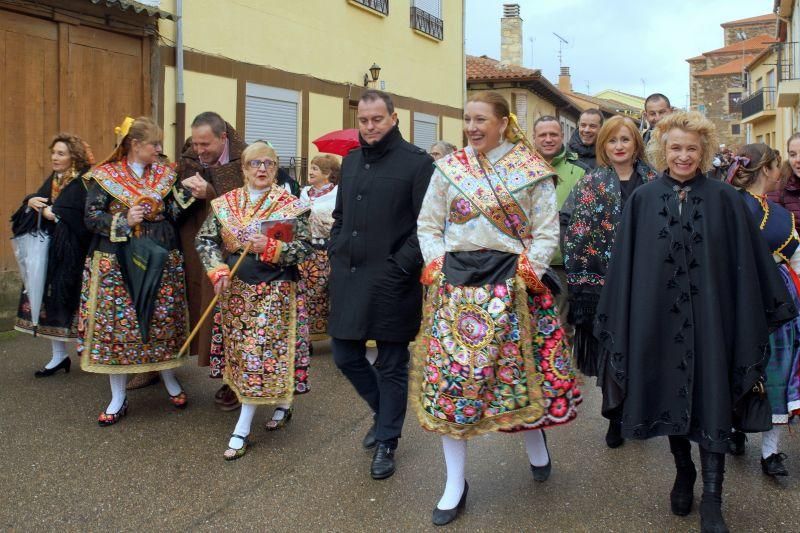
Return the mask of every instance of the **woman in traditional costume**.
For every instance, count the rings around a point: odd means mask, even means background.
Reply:
[[[423,321],[414,352],[411,392],[412,402],[423,428],[441,434],[447,471],[445,491],[433,512],[433,523],[440,526],[454,520],[465,505],[468,488],[464,475],[467,439],[492,431],[522,431],[534,480],[546,481],[552,465],[542,429],[572,421],[581,398],[570,364],[570,351],[554,305],[554,297],[541,281],[558,244],[559,230],[554,171],[525,141],[504,97],[496,92],[483,92],[471,96],[465,107],[464,128],[470,146],[438,160],[418,220],[418,235],[425,262],[422,281],[427,287]]]
[[[593,333],[596,308],[607,270],[616,231],[624,205],[635,189],[657,177],[657,173],[645,162],[644,143],[635,123],[629,117],[615,116],[604,123],[597,136],[597,167],[582,177],[571,191],[561,210],[562,245],[569,297],[569,323],[575,326],[573,354],[577,369],[587,376],[597,376],[598,349]],[[611,419],[606,436],[606,443],[611,448],[618,448],[624,441],[620,434],[619,420]]]
[[[742,190],[744,199],[751,211],[771,252],[785,286],[796,306],[800,307],[800,281],[797,276],[800,266],[800,238],[795,228],[794,215],[783,207],[766,198],[767,193],[777,190],[781,187],[780,155],[764,143],[744,145],[739,151],[729,169],[729,182]],[[800,317],[792,320],[773,332],[770,337],[770,355],[766,370],[766,391],[770,401],[773,428],[762,434],[761,464],[763,473],[769,476],[787,476],[788,472],[783,462],[787,455],[778,451],[781,428],[789,423],[791,417],[800,414]],[[731,454],[742,455],[745,450],[745,434],[737,431],[732,435]]]
[[[151,118],[141,117],[134,120],[129,118],[116,130],[121,139],[111,157],[91,170],[85,217],[87,226],[94,234],[84,275],[79,330],[79,348],[82,370],[109,375],[113,399],[97,421],[102,426],[113,425],[127,413],[126,383],[128,374],[159,370],[172,406],[186,408],[187,398],[173,371],[187,359],[178,355],[187,333],[187,313],[183,262],[175,225],[185,208],[194,201],[190,193],[177,182],[174,168],[158,163],[163,132]]]
[[[339,176],[340,164],[335,156],[323,154],[312,159],[309,169],[309,185],[302,190],[300,199],[310,207],[309,219],[313,251],[307,260],[299,265],[299,271],[304,282],[309,321],[309,333],[311,341],[327,339],[327,326],[329,309],[328,290],[328,281],[330,273],[330,265],[327,253],[327,247],[333,222],[332,212],[335,206],[338,188],[336,184]]]
[[[50,143],[52,172],[36,193],[26,196],[20,208],[12,218],[12,230],[15,237],[35,230],[41,222],[41,229],[50,235],[44,295],[38,319],[38,324],[34,324],[27,292],[22,290],[15,325],[16,330],[51,339],[52,353],[51,360],[41,369],[35,372],[36,377],[50,377],[62,368],[67,374],[72,366],[66,344],[77,340],[77,320],[80,301],[82,272],[91,236],[84,222],[84,211],[88,182],[82,179],[94,161],[88,145],[77,136],[67,133],[58,133]]]
[[[297,265],[311,254],[308,206],[275,182],[279,159],[273,148],[264,142],[257,141],[244,150],[241,157],[246,186],[227,193],[211,201],[212,210],[195,239],[196,248],[215,290],[220,296],[221,322],[221,339],[225,361],[223,379],[236,394],[242,404],[240,416],[224,454],[226,460],[238,459],[246,453],[252,421],[257,406],[263,404],[277,406],[266,426],[267,430],[281,429],[291,418],[293,396],[308,392],[309,343],[305,295],[297,288],[299,277]],[[232,268],[241,260],[238,269],[232,277]]]
[[[724,463],[732,426],[741,429],[758,419],[759,407],[765,408],[769,424],[767,399],[757,394],[769,357],[769,332],[798,315],[741,194],[727,184],[706,178],[716,146],[715,126],[699,112],[669,114],[658,123],[648,149],[648,160],[664,175],[634,191],[623,211],[598,307],[595,332],[601,352],[598,381],[603,391],[602,415],[621,418],[622,437],[640,439],[667,436],[677,471],[670,497],[672,513],[681,516],[691,513],[696,472],[691,453],[691,440],[699,443],[703,488],[700,510],[702,532],[728,532],[721,510]]]

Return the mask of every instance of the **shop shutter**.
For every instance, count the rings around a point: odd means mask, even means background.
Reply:
[[[248,83],[246,87],[245,126],[245,140],[248,144],[260,139],[269,141],[276,151],[281,161],[281,166],[286,166],[290,164],[290,160],[299,156],[297,135],[298,127],[298,111],[300,94],[295,91]]]
[[[429,115],[422,113],[414,112],[414,119],[413,129],[414,137],[414,144],[419,147],[427,151],[433,143],[437,141],[437,128],[439,120],[437,116]]]

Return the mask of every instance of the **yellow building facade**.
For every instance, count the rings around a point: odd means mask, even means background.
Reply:
[[[366,84],[392,94],[404,138],[427,150],[432,140],[443,139],[460,146],[464,93],[463,1],[437,0],[305,0],[298,2],[243,0],[222,3],[215,0],[183,0],[180,14],[176,0],[161,1],[160,8],[180,16],[182,29],[184,107],[177,102],[178,73],[176,62],[177,23],[170,20],[158,21],[162,45],[159,50],[162,72],[159,118],[165,129],[165,152],[173,158],[190,131],[191,118],[204,111],[218,111],[249,142],[263,137],[275,145],[283,165],[304,175],[306,162],[319,153],[311,141],[331,131],[355,126],[355,109]],[[371,66],[380,66],[378,80],[372,81]]]
[[[774,148],[781,149],[785,144],[786,135],[784,131],[784,121],[780,119],[777,104],[777,67],[778,53],[777,48],[771,47],[754,58],[746,67],[748,86],[748,95],[741,100],[742,117],[741,124],[746,128],[746,138],[748,143],[763,142]]]

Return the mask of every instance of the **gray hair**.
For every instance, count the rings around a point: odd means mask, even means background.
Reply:
[[[200,126],[207,125],[210,127],[215,137],[220,138],[226,131],[226,124],[223,118],[218,114],[211,111],[207,111],[196,116],[191,125],[191,128],[195,128]]]
[[[438,148],[442,155],[447,155],[457,150],[456,146],[446,141],[442,140],[438,140],[430,146],[429,152],[431,152],[435,149]]]

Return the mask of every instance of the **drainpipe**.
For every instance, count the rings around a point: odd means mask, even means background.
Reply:
[[[184,94],[183,75],[184,71],[183,34],[182,0],[176,0],[176,12],[175,73],[176,92],[175,99],[175,161],[179,160],[184,142],[184,137],[186,118],[186,108]]]

